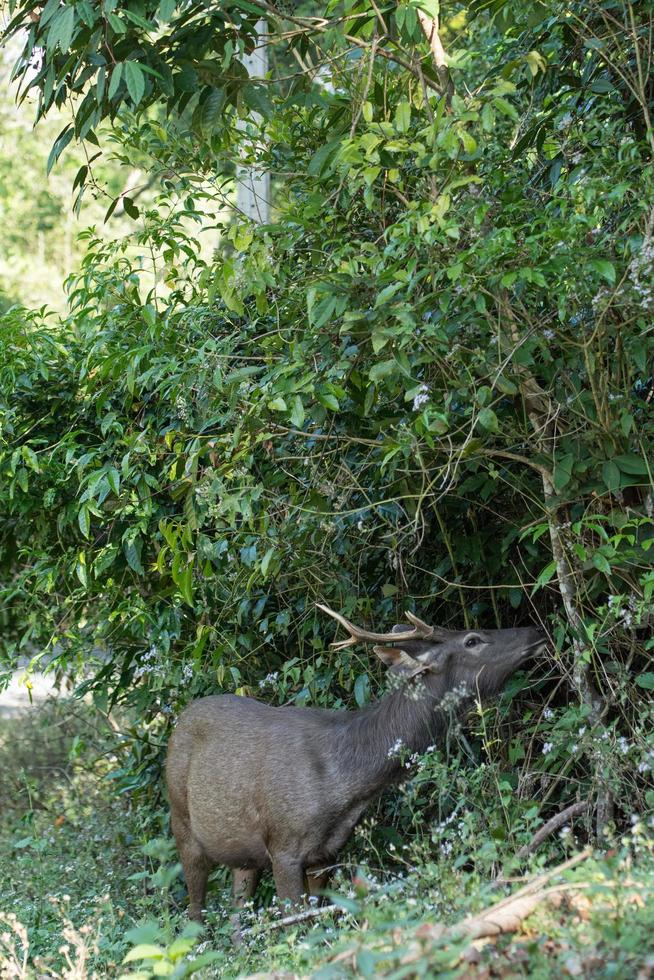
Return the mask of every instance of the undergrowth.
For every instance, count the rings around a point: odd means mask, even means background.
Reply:
[[[279,919],[290,913],[276,904],[269,879],[262,884],[255,904],[241,916],[242,943],[232,945],[227,874],[220,869],[213,877],[206,930],[190,925],[185,914],[186,895],[161,800],[138,800],[116,790],[114,779],[121,752],[120,723],[103,721],[91,707],[77,701],[59,701],[3,721],[0,728],[0,914],[0,977],[5,978],[61,977],[67,980],[123,976],[142,980],[154,976],[242,977],[257,973],[336,978],[351,976],[517,976],[650,977],[654,972],[654,902],[654,839],[650,818],[636,821],[630,833],[553,881],[562,888],[523,923],[517,934],[475,944],[451,931],[439,937],[428,931],[430,926],[454,924],[493,905],[546,869],[581,851],[585,838],[583,826],[565,827],[526,862],[516,859],[517,846],[530,839],[533,826],[516,821],[516,833],[492,836],[483,804],[488,805],[492,766],[468,770],[468,795],[446,816],[429,813],[428,800],[434,799],[447,776],[446,762],[436,753],[422,759],[407,786],[389,795],[358,828],[332,880],[329,897],[337,909],[282,927]],[[459,773],[456,789],[465,788]],[[510,800],[495,803],[511,809]]]

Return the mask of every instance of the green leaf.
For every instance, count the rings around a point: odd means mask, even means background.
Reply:
[[[614,492],[620,487],[621,477],[620,471],[616,463],[610,460],[603,464],[602,469],[602,475],[605,486],[609,492]]]
[[[297,395],[293,399],[292,408],[290,416],[290,420],[293,426],[297,428],[301,428],[305,419],[305,411],[301,396]]]
[[[606,557],[598,551],[592,557],[592,561],[594,566],[605,575],[610,576],[611,572],[611,567]]]
[[[532,593],[547,584],[553,576],[557,567],[555,559],[543,568],[536,581],[533,588]]]
[[[340,405],[334,394],[322,392],[324,393],[318,393],[318,401],[326,408],[333,411],[339,411]]]
[[[370,682],[367,674],[362,674],[357,677],[354,686],[354,691],[355,699],[359,707],[363,707],[370,700]]]
[[[84,504],[78,512],[77,518],[79,527],[84,537],[88,538],[90,530],[90,517],[88,508]]]
[[[311,159],[307,167],[307,173],[311,176],[319,176],[333,157],[341,143],[341,139],[339,137],[328,142],[318,149]]]
[[[123,541],[123,550],[129,566],[139,575],[143,575],[144,571],[141,560],[142,541],[140,537],[133,538],[131,537]]]
[[[263,557],[261,563],[261,573],[264,579],[268,578],[267,577],[268,571],[271,561],[275,554],[276,550],[274,546],[269,548]]]
[[[125,195],[122,199],[123,207],[126,214],[130,217],[134,219],[138,218],[140,213],[139,208],[135,205],[133,201],[129,196]]]
[[[132,101],[135,106],[139,104],[143,96],[145,89],[145,77],[143,72],[137,62],[129,60],[124,63],[124,69],[126,85]]]
[[[192,582],[193,568],[193,561],[191,561],[183,571],[178,575],[177,584],[181,594],[186,603],[193,608],[193,586]]]
[[[613,462],[618,466],[621,472],[631,475],[648,476],[648,469],[647,464],[644,458],[633,453],[628,454],[618,455],[613,458]]]
[[[177,4],[177,0],[161,0],[156,13],[157,20],[161,23],[169,23],[171,20]]]
[[[200,126],[205,132],[210,132],[216,129],[223,111],[226,99],[226,91],[222,88],[213,88],[210,92],[208,96],[202,104],[200,116]]]
[[[71,4],[62,7],[58,13],[53,17],[51,25],[48,32],[47,42],[47,46],[50,50],[58,46],[63,54],[68,54],[71,45],[73,33],[75,25],[75,6]]]
[[[494,106],[503,114],[515,121],[519,118],[516,108],[504,98],[496,96],[493,100]]]
[[[489,408],[483,408],[479,413],[477,419],[478,423],[486,430],[492,432],[499,432],[499,424],[498,419],[494,411]]]
[[[635,681],[637,685],[647,690],[654,690],[654,673],[650,672],[646,672],[636,677]]]
[[[410,127],[411,117],[411,108],[407,100],[403,100],[398,103],[395,114],[395,126],[398,131],[403,133],[408,131]]]
[[[562,490],[570,481],[572,477],[575,457],[571,454],[567,454],[556,461],[554,476],[554,486],[557,491]]]
[[[614,285],[616,281],[616,271],[614,266],[610,261],[602,259],[593,259],[587,264],[611,285]]]
[[[135,960],[148,959],[162,959],[165,955],[165,951],[162,947],[151,944],[142,944],[135,947],[127,953],[122,962],[127,963]]]
[[[273,411],[287,411],[288,407],[283,397],[279,396],[268,402],[268,408]]]
[[[378,381],[395,373],[398,369],[398,365],[395,359],[394,358],[378,363],[372,366],[369,371],[369,377],[372,382]]]
[[[108,99],[111,101],[116,94],[121,81],[123,72],[123,63],[119,62],[112,70],[108,89]]]
[[[65,148],[72,140],[74,133],[73,125],[69,125],[64,128],[56,139],[53,145],[48,158],[46,169],[46,173],[49,174]]]

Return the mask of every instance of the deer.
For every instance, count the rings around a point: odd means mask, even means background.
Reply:
[[[357,643],[370,643],[393,679],[384,698],[355,712],[288,705],[272,706],[250,697],[224,694],[195,699],[181,713],[168,743],[166,777],[171,813],[171,824],[189,895],[189,918],[202,923],[209,872],[219,863],[233,871],[233,902],[236,910],[253,898],[261,873],[271,868],[278,898],[295,904],[323,893],[332,864],[373,798],[408,775],[399,747],[411,755],[443,741],[451,711],[443,705],[449,691],[464,692],[462,702],[492,697],[525,661],[546,648],[546,634],[538,628],[452,630],[430,625],[407,611],[408,624],[396,624],[388,634],[361,629],[328,607],[317,603],[319,609],[336,620],[350,635],[330,645],[338,651]]]

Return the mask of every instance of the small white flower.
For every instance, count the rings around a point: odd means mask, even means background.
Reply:
[[[554,713],[552,709],[548,708],[546,708],[543,712],[543,716],[545,720],[550,720],[554,717]]]
[[[425,404],[429,402],[429,391],[428,386],[423,384],[413,399],[413,410],[417,411]]]
[[[545,742],[543,746],[542,753],[542,754],[546,755],[550,753],[552,750],[554,746],[552,742]]]

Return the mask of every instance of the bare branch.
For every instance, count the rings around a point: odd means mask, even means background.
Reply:
[[[570,820],[584,813],[588,810],[589,805],[588,801],[581,801],[573,804],[561,811],[544,824],[535,834],[530,842],[519,849],[517,856],[520,858],[525,858],[539,846],[545,839]]]
[[[450,72],[447,63],[447,56],[440,37],[437,19],[430,16],[418,8],[418,16],[424,34],[428,41],[434,64],[442,88],[445,94],[448,107],[454,93],[454,88]]]

